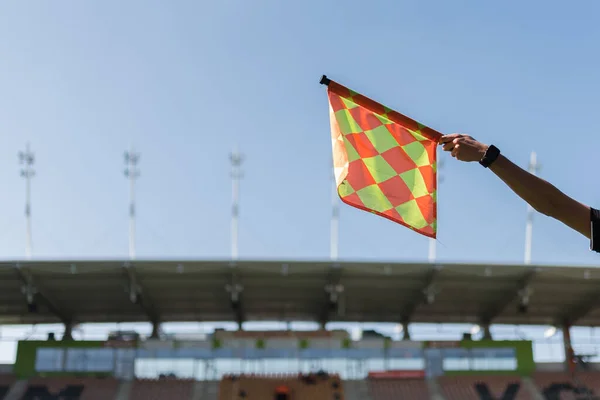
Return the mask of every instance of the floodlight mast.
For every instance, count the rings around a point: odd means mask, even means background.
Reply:
[[[431,238],[429,240],[429,244],[428,259],[429,263],[433,263],[436,261],[437,253],[437,239]],[[438,185],[437,186],[443,182],[443,177],[440,176],[440,172],[443,166],[443,162],[444,161],[440,160],[437,163],[437,171],[438,173],[436,174],[438,181]]]
[[[26,246],[25,251],[26,259],[32,259],[32,234],[31,211],[31,180],[35,175],[35,170],[32,168],[35,161],[34,153],[30,150],[30,146],[28,142],[26,145],[26,151],[18,153],[19,162],[22,166],[19,174],[26,180],[26,203],[25,207],[26,227]]]
[[[238,241],[239,217],[239,192],[240,180],[243,176],[241,168],[244,158],[244,157],[238,150],[236,146],[230,156],[231,169],[232,187],[232,203],[231,236],[231,259],[234,261],[238,259],[239,255]]]
[[[136,256],[135,237],[136,232],[135,219],[136,214],[135,207],[135,181],[140,175],[140,171],[137,166],[140,158],[140,154],[135,152],[133,146],[130,151],[124,153],[124,158],[126,167],[124,172],[126,177],[129,179],[130,189],[129,225],[129,259],[134,260]]]
[[[527,207],[527,216],[525,238],[525,244],[524,263],[527,265],[531,264],[532,246],[532,238],[533,220],[535,212],[532,206],[528,204]],[[528,171],[534,175],[535,175],[539,172],[540,166],[537,161],[537,156],[535,152],[532,152],[530,156],[530,161]]]
[[[334,174],[333,178],[332,199],[332,214],[331,218],[330,241],[330,257],[332,261],[337,261],[339,254],[339,195],[338,195],[336,179]]]
[[[330,233],[330,257],[332,261],[337,261],[339,254],[339,201],[337,189],[337,183],[335,173],[333,179],[332,204],[332,213]],[[325,75],[323,75],[320,81],[320,84],[328,86],[332,81]]]

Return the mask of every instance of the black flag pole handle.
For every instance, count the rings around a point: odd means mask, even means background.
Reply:
[[[329,85],[331,81],[326,75],[323,75],[320,81],[320,84],[325,85]]]

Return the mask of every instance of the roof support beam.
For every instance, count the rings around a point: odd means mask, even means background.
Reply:
[[[567,315],[562,315],[557,318],[556,323],[561,325],[565,323],[572,326],[591,312],[596,308],[600,306],[600,287],[590,296],[586,296],[583,300],[573,307],[567,311]]]
[[[18,264],[16,264],[14,269],[18,277],[21,281],[23,285],[23,293],[29,306],[35,306],[36,302],[45,304],[49,311],[57,317],[60,321],[66,325],[72,323],[72,317],[68,315],[58,306],[56,302],[49,297],[47,292],[40,283],[39,280],[35,280],[30,270],[29,269]]]
[[[493,340],[491,331],[489,323],[484,323],[481,328],[483,331],[483,339],[486,340]]]
[[[402,329],[402,340],[411,340],[411,338],[409,328],[409,323],[407,322],[403,322],[401,323]]]
[[[73,324],[69,322],[64,324],[64,333],[62,339],[62,341],[72,341],[73,339],[72,333],[73,329]]]
[[[535,275],[535,271],[533,268],[528,271],[525,274],[519,281],[516,287],[513,288],[503,294],[499,301],[494,304],[482,313],[481,318],[482,324],[491,324],[493,320],[503,313],[506,308],[510,305],[512,301],[524,291],[529,286]]]
[[[160,324],[157,320],[156,322],[152,322],[152,329],[150,337],[150,339],[159,339],[160,335]]]
[[[418,306],[424,302],[429,303],[433,302],[436,292],[434,286],[435,279],[441,267],[436,265],[437,266],[431,266],[422,285],[417,292],[413,293],[411,297],[412,300],[406,305],[401,313],[400,318],[401,323],[407,326]]]
[[[342,271],[338,263],[329,268],[324,285],[323,303],[321,305],[321,309],[319,312],[319,319],[317,322],[324,328],[327,323],[330,319],[332,314],[335,313],[339,314],[342,310],[340,306],[341,298],[340,298],[345,288],[341,284],[341,279]]]
[[[129,293],[131,302],[135,304],[139,304],[151,323],[156,324],[160,323],[160,317],[153,302],[148,294],[140,284],[134,267],[129,263],[125,263],[123,266],[123,272],[127,280]]]
[[[225,290],[229,293],[230,299],[230,304],[234,315],[235,321],[238,325],[238,329],[242,331],[242,325],[246,318],[244,310],[243,295],[243,287],[240,283],[235,270],[237,267],[233,266],[231,272],[229,279],[229,284],[226,285]]]

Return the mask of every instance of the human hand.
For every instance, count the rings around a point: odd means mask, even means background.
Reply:
[[[468,162],[479,162],[484,156],[489,146],[479,142],[470,136],[462,134],[448,134],[450,135],[445,135],[440,139],[440,143],[443,144],[443,150],[451,153],[452,156],[458,160]]]

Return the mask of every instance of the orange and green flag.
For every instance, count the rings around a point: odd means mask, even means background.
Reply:
[[[437,182],[436,161],[437,147],[441,134],[415,121],[331,80],[324,76],[320,82],[327,85],[329,101],[334,170],[339,195],[342,201],[352,206],[382,216],[429,237],[435,238],[437,233]]]

